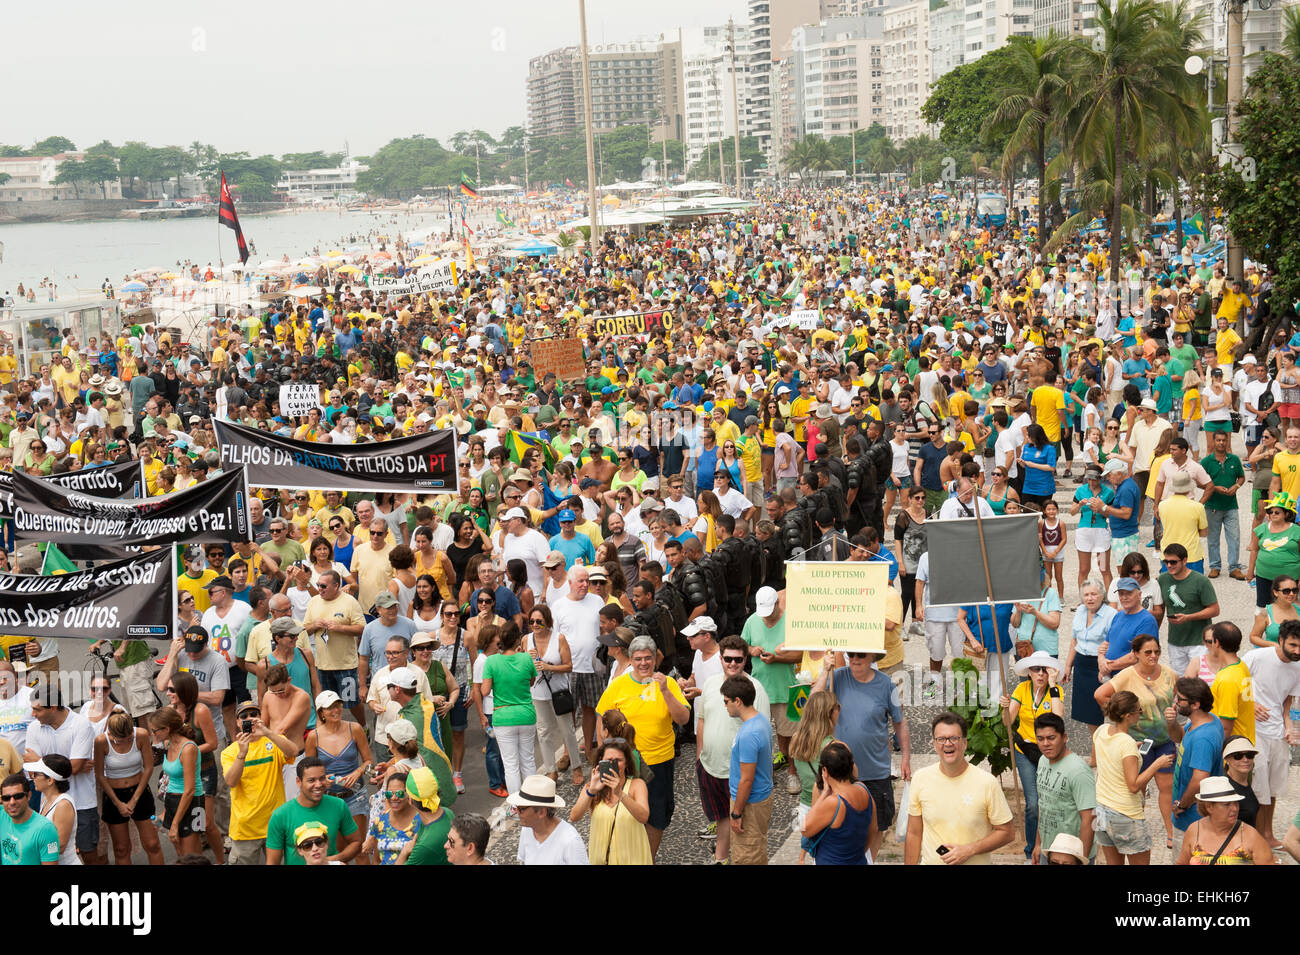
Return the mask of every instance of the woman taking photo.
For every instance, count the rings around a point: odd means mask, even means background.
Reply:
[[[164,861],[158,837],[158,830],[153,821],[156,814],[155,801],[148,784],[154,768],[154,754],[146,728],[135,726],[124,711],[108,716],[106,730],[98,735],[95,742],[95,775],[102,795],[101,818],[108,829],[116,865],[130,865],[132,850],[130,826],[134,820],[138,837],[151,865],[163,865]]]
[[[1031,858],[1037,834],[1038,810],[1037,769],[1041,753],[1037,744],[1034,722],[1037,717],[1049,713],[1064,717],[1064,703],[1061,687],[1051,680],[1060,669],[1059,660],[1040,650],[1015,662],[1014,667],[1016,674],[1025,678],[1009,696],[1003,695],[1000,699],[1004,722],[1015,745],[1015,764],[1022,783],[1026,812],[1025,821],[1026,843],[1024,851],[1026,858]]]
[[[1106,705],[1107,724],[1096,729],[1091,740],[1096,768],[1096,839],[1104,854],[1108,866],[1150,864],[1151,840],[1144,813],[1143,794],[1148,783],[1160,773],[1172,773],[1174,755],[1167,751],[1151,759],[1144,770],[1140,768],[1141,758],[1133,730],[1141,716],[1141,707],[1136,696],[1130,691],[1117,691],[1111,696]]]
[[[162,821],[178,855],[196,854],[201,851],[200,834],[213,819],[204,807],[205,789],[199,766],[200,760],[199,745],[185,733],[187,725],[178,710],[168,705],[151,716],[152,744],[164,751],[162,766],[164,784],[164,816]],[[221,852],[222,844],[218,835],[216,852]]]
[[[868,865],[867,848],[877,828],[872,797],[863,783],[857,781],[852,753],[845,743],[833,741],[824,748],[820,755],[812,806],[803,823],[802,836],[810,842],[816,865]]]
[[[1111,699],[1120,692],[1127,692],[1136,697],[1139,713],[1125,728],[1137,745],[1149,739],[1151,744],[1147,752],[1142,754],[1138,772],[1144,772],[1161,756],[1167,754],[1176,755],[1176,745],[1170,735],[1165,715],[1167,710],[1174,705],[1174,685],[1179,675],[1169,667],[1160,663],[1161,650],[1158,638],[1150,633],[1134,637],[1131,650],[1136,660],[1135,666],[1123,669],[1110,681],[1100,686],[1093,695],[1104,713]],[[1173,832],[1172,809],[1173,767],[1171,762],[1155,774],[1160,808],[1167,835],[1167,846],[1171,849]]]
[[[796,806],[795,826],[801,829],[813,805],[814,789],[820,785],[820,757],[822,752],[834,739],[834,731],[840,712],[840,704],[832,693],[823,690],[811,693],[806,702],[789,749],[789,757],[794,763],[801,786],[799,800]],[[804,858],[812,842],[805,836],[801,840],[799,864],[804,864]],[[726,824],[718,829],[719,834],[730,831]],[[727,858],[723,852],[720,858]]]
[[[1297,585],[1296,579],[1286,574],[1280,574],[1272,580],[1273,600],[1262,610],[1257,610],[1252,630],[1249,637],[1251,644],[1263,647],[1277,644],[1280,625],[1289,620],[1296,620],[1300,615],[1296,611]]]
[[[1104,508],[1114,500],[1114,489],[1109,483],[1102,480],[1102,472],[1100,467],[1090,465],[1085,467],[1083,484],[1076,489],[1070,509],[1070,513],[1079,517],[1075,538],[1078,561],[1078,584],[1081,588],[1090,575],[1095,554],[1097,569],[1101,573],[1103,587],[1109,589],[1112,579],[1110,566],[1111,536]],[[1095,510],[1086,503],[1094,498],[1100,499],[1104,505],[1101,511]]]
[[[1025,429],[1026,442],[1020,455],[1016,456],[1016,463],[1026,469],[1024,481],[1020,495],[1021,501],[1027,505],[1041,511],[1044,505],[1053,495],[1056,489],[1055,472],[1057,457],[1056,449],[1047,439],[1046,433],[1040,425],[1032,424]]]
[[[492,723],[503,763],[507,790],[511,794],[517,793],[523,778],[535,774],[534,752],[537,717],[530,690],[538,672],[532,659],[521,647],[522,635],[512,621],[500,625],[498,644],[499,652],[487,658],[484,666],[481,693],[485,696],[491,693],[493,700]]]
[[[364,725],[353,722],[344,722],[342,718],[343,704],[338,694],[330,689],[320,693],[314,701],[317,717],[316,727],[307,733],[304,756],[321,758],[325,763],[325,771],[330,783],[328,794],[344,800],[358,826],[364,830],[367,823],[368,801],[365,789],[365,775],[373,763]]]
[[[1062,686],[1074,679],[1071,698],[1071,712],[1074,719],[1095,729],[1103,722],[1102,713],[1093,696],[1100,685],[1097,656],[1100,646],[1106,640],[1110,624],[1116,614],[1115,610],[1104,602],[1100,583],[1093,579],[1086,582],[1081,589],[1082,604],[1075,612],[1072,623],[1071,644],[1061,676]]]
[[[1296,503],[1288,494],[1280,493],[1269,501],[1265,510],[1265,522],[1254,528],[1250,539],[1248,577],[1254,580],[1256,605],[1260,609],[1267,607],[1273,599],[1273,580],[1285,574],[1293,574],[1300,561],[1300,525],[1295,525]]]
[[[575,786],[581,786],[584,778],[581,769],[581,750],[577,741],[570,714],[555,714],[551,694],[569,689],[572,666],[571,651],[564,636],[553,632],[553,620],[550,608],[539,604],[527,615],[531,631],[527,638],[526,648],[534,662],[538,675],[532,686],[532,697],[537,716],[542,757],[541,773],[555,780],[558,774],[556,756],[562,744],[567,754]]]
[[[186,736],[194,740],[198,747],[200,780],[202,788],[196,800],[206,822],[202,829],[206,834],[206,842],[220,865],[224,863],[224,836],[216,822],[216,795],[218,791],[219,770],[217,764],[219,737],[210,706],[199,702],[197,679],[190,672],[178,672],[173,674],[165,689],[169,704],[182,718]]]
[[[608,738],[600,745],[590,779],[580,791],[570,814],[570,823],[577,823],[590,811],[589,861],[593,865],[653,865],[653,860],[646,825],[650,812],[648,789],[644,781],[634,775],[636,763],[632,747],[623,737]]]
[[[458,689],[448,715],[448,725],[451,732],[453,780],[459,793],[464,793],[462,771],[465,748],[465,734],[471,697],[471,675],[477,656],[477,645],[460,625],[460,610],[452,601],[444,601],[440,606],[440,625],[435,634],[437,641],[433,649],[433,659],[449,673]]]
[[[84,864],[76,849],[77,811],[68,792],[71,786],[72,766],[69,759],[59,754],[51,753],[31,764],[25,764],[24,768],[31,776],[34,788],[41,798],[41,814],[53,822],[58,834],[59,854],[57,864],[79,866]]]

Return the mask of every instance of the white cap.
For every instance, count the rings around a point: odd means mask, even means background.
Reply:
[[[341,698],[338,693],[332,690],[324,690],[315,697],[315,706],[317,710],[326,709],[335,704],[341,702]]]
[[[510,520],[515,518],[526,519],[527,516],[523,509],[519,507],[514,507],[507,510],[501,518],[502,521]]]
[[[702,615],[694,620],[690,625],[684,628],[681,632],[683,636],[692,636],[702,631],[706,631],[716,633],[718,628],[716,622],[709,615]]]
[[[756,612],[763,617],[767,617],[772,613],[776,606],[778,599],[777,591],[773,588],[769,586],[764,586],[758,590],[755,596]]]
[[[388,684],[394,686],[409,690],[414,690],[417,686],[417,676],[412,668],[403,666],[392,670],[389,675]]]

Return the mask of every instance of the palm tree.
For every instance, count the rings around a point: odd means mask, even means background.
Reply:
[[[1010,133],[1001,158],[1001,175],[1007,179],[1020,159],[1027,157],[1034,163],[1039,183],[1038,219],[1037,223],[1039,242],[1045,241],[1046,209],[1042,197],[1047,181],[1048,144],[1060,126],[1060,116],[1073,94],[1068,59],[1077,43],[1053,32],[1046,37],[1011,37],[1007,43],[1010,59],[1006,81],[996,94],[1002,101],[983,126],[982,135]]]
[[[1138,223],[1139,213],[1135,204],[1142,189],[1132,181],[1122,188],[1129,189],[1129,195],[1120,194],[1117,202],[1114,190],[1117,181],[1115,161],[1114,140],[1108,136],[1103,139],[1101,152],[1082,167],[1081,185],[1074,195],[1080,211],[1065,219],[1043,246],[1044,252],[1049,254],[1058,250],[1063,244],[1095,218],[1114,216],[1116,206],[1120,210],[1115,221],[1120,223],[1125,233],[1131,233]],[[1040,192],[1040,206],[1043,201]]]
[[[1282,46],[1282,53],[1294,62],[1300,63],[1300,7],[1290,6],[1282,10],[1282,27],[1283,31]]]
[[[1108,164],[1112,175],[1111,206],[1108,214],[1110,273],[1111,282],[1118,285],[1123,242],[1122,219],[1126,185],[1125,172],[1130,156],[1143,156],[1149,147],[1155,116],[1177,108],[1188,85],[1182,59],[1177,57],[1177,38],[1163,27],[1156,0],[1098,0],[1098,35],[1093,46],[1077,48],[1081,75],[1088,79],[1077,95],[1078,124],[1069,150],[1093,166],[1104,153],[1112,156]]]
[[[1156,126],[1159,137],[1157,153],[1162,168],[1172,180],[1172,194],[1177,247],[1181,250],[1183,243],[1181,182],[1186,171],[1197,166],[1200,159],[1208,157],[1209,117],[1202,101],[1200,84],[1195,80],[1188,78],[1174,101],[1156,115]],[[1190,56],[1203,50],[1205,40],[1204,25],[1204,11],[1193,12],[1191,0],[1169,0],[1157,9],[1158,26],[1170,39],[1169,55],[1180,65]]]
[[[783,162],[786,168],[797,173],[802,181],[809,169],[811,160],[809,142],[806,138],[792,142],[786,152]]]

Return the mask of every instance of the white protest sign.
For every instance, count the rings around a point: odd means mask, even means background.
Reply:
[[[418,275],[409,273],[401,277],[381,276],[372,276],[370,286],[374,291],[392,294],[407,294],[454,291],[457,285],[458,270],[454,261],[450,259],[439,259],[422,269]]]
[[[789,318],[789,323],[803,330],[814,330],[819,327],[821,321],[820,312],[816,309],[799,309],[792,312]]]
[[[320,408],[319,391],[317,384],[309,382],[288,382],[280,384],[279,399],[281,414],[288,416],[306,416],[311,410]]]

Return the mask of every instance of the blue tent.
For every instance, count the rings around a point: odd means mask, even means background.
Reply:
[[[516,247],[518,251],[522,252],[529,256],[548,256],[558,254],[558,246],[552,243],[546,242],[533,238]]]

